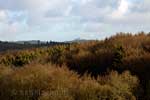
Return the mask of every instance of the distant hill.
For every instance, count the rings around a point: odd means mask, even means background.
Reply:
[[[90,41],[94,41],[92,40],[85,39],[77,38],[76,39],[69,41],[65,41],[68,43],[81,43]]]
[[[45,47],[56,45],[67,44],[65,42],[61,42],[47,41],[33,40],[29,41],[17,41],[13,42],[5,41],[0,41],[0,52],[11,50],[15,50],[26,49],[32,48]]]
[[[11,50],[15,50],[26,49],[32,48],[45,47],[56,45],[66,44],[75,43],[81,43],[90,41],[94,41],[93,40],[89,40],[78,38],[76,39],[75,39],[71,41],[60,42],[50,41],[45,41],[35,40],[21,41],[11,41],[13,42],[7,41],[0,41],[0,52]]]
[[[34,44],[32,45],[41,44],[46,44],[51,42],[42,41],[38,40],[30,40],[28,41],[17,41],[13,43],[20,44]]]

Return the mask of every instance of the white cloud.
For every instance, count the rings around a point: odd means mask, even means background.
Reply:
[[[118,7],[113,13],[112,11],[112,16],[111,14],[112,18],[121,18],[127,13],[129,9],[129,5],[130,5],[128,1],[126,0],[120,0],[120,2]]]
[[[140,30],[138,31],[144,30],[148,30],[148,26],[150,26],[149,21],[150,23],[150,1],[148,0],[92,0],[0,0],[0,34],[1,38],[0,39],[7,38],[15,38],[16,33],[18,35],[17,37],[21,36],[25,36],[31,34],[34,36],[37,34],[41,34],[44,33],[45,37],[51,35],[52,38],[55,34],[61,33],[60,36],[65,36],[62,34],[68,34],[68,35],[72,34],[76,34],[70,36],[76,36],[74,35],[80,36],[81,33],[86,34],[86,38],[88,35],[93,37],[92,33],[94,33],[95,38],[97,36],[101,36],[96,34],[98,33],[106,33],[107,36],[109,32],[110,33],[114,33],[118,31],[135,31]],[[137,29],[137,26],[142,26],[142,28]],[[13,37],[12,35],[10,36],[9,34],[13,34]]]
[[[91,2],[93,0],[81,0],[81,4],[85,5],[86,4]]]
[[[7,14],[5,10],[0,10],[0,22],[5,22],[7,19]]]

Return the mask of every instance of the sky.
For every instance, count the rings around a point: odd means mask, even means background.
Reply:
[[[131,32],[136,33],[141,31],[150,32],[150,0],[0,0],[0,40],[6,41],[27,40],[46,40],[61,41],[72,40],[77,38],[88,39],[102,39],[108,37],[117,33],[118,32]]]

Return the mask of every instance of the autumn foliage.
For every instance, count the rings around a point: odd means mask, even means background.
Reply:
[[[116,35],[101,41],[91,41],[83,43],[77,43],[57,45],[52,47],[39,48],[26,50],[22,50],[0,54],[0,94],[1,92],[0,99],[5,100],[137,100],[149,100],[150,88],[150,34],[146,34],[143,32],[138,33],[140,34],[133,35],[129,33],[119,33]]]

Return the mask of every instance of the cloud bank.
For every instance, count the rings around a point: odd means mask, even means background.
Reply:
[[[60,41],[69,40],[80,37],[80,38],[95,39],[100,39],[111,35],[121,31],[124,32],[131,32],[146,31],[150,31],[150,1],[148,0],[0,0],[0,40],[27,40],[32,39],[49,40],[53,40]]]

